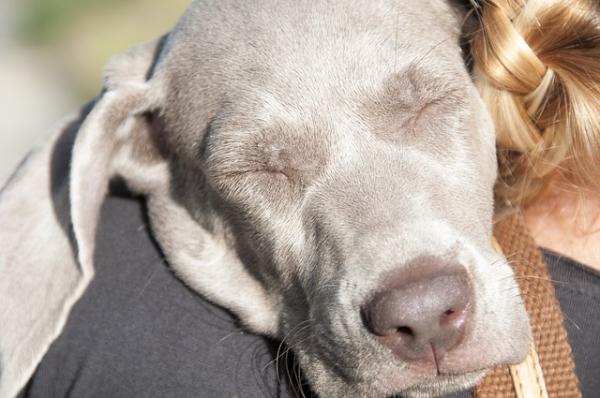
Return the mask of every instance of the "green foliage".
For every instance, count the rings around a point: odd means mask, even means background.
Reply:
[[[18,40],[28,48],[46,59],[47,72],[54,80],[58,79],[65,82],[65,89],[75,97],[86,100],[96,95],[100,87],[103,66],[110,57],[121,53],[134,44],[154,39],[167,32],[187,6],[191,0],[14,0],[23,2],[19,4],[22,17],[18,29]]]
[[[54,42],[60,39],[64,33],[64,27],[70,24],[83,11],[92,7],[100,7],[105,8],[129,2],[132,0],[28,0],[23,4],[24,12],[23,20],[20,30],[20,36],[27,42],[31,44],[40,44],[42,45]]]

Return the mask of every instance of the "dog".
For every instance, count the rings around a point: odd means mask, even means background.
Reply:
[[[496,166],[494,127],[465,66],[459,42],[462,15],[452,2],[440,0],[299,1],[295,0],[194,0],[170,34],[154,42],[140,45],[111,61],[106,69],[103,93],[94,101],[77,133],[68,188],[53,189],[48,170],[59,135],[31,156],[1,192],[0,271],[0,397],[14,396],[26,382],[50,344],[59,335],[70,310],[93,276],[94,233],[102,201],[111,178],[120,177],[130,190],[145,197],[152,231],[173,270],[190,288],[236,315],[249,331],[282,339],[293,351],[311,387],[322,397],[389,397],[400,393],[408,397],[434,396],[473,386],[494,365],[520,362],[526,356],[532,335],[510,266],[491,246]],[[55,218],[51,195],[68,195],[71,219],[64,222]]]

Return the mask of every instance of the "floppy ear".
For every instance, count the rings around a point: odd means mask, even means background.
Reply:
[[[152,140],[154,132],[146,114],[158,108],[161,100],[160,85],[146,79],[162,40],[135,48],[108,64],[104,94],[78,115],[68,118],[44,147],[31,154],[0,193],[0,397],[15,397],[25,385],[53,341],[60,334],[72,307],[84,292],[93,275],[93,261],[96,224],[109,181],[113,176],[120,175],[133,190],[142,193],[150,192],[168,177],[166,162]],[[69,158],[71,147],[73,151],[69,178]]]
[[[135,193],[148,193],[157,187],[166,185],[168,173],[166,161],[162,156],[148,115],[159,108],[161,101],[161,89],[153,86],[151,82],[128,80],[105,92],[83,124],[76,139],[73,154],[70,185],[71,213],[74,234],[77,242],[79,263],[83,267],[91,267],[96,226],[101,206],[111,178],[117,176],[121,177]]]

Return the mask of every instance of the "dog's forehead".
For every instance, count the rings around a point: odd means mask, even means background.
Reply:
[[[349,75],[354,78],[368,70],[372,76],[402,68],[403,64],[433,50],[438,54],[455,50],[459,29],[459,23],[453,8],[443,0],[432,0],[420,2],[406,1],[338,1],[333,4],[329,1],[246,1],[226,0],[222,1],[207,0],[193,2],[173,31],[161,57],[167,65],[165,73],[222,73],[234,81],[245,78],[250,74],[267,74],[270,81],[282,77],[287,81],[293,72],[298,78],[307,79],[310,75],[316,80],[325,75]]]
[[[421,2],[405,1],[310,1],[300,2],[288,0],[279,1],[195,0],[171,34],[160,56],[156,74],[164,80],[169,100],[165,114],[167,123],[175,136],[197,134],[207,128],[200,123],[214,120],[224,114],[242,125],[274,113],[304,115],[313,111],[322,114],[329,109],[355,109],[367,98],[379,96],[392,75],[402,73],[413,63],[425,61],[430,71],[446,71],[448,63],[461,64],[458,42],[459,23],[456,14],[446,1],[438,0]],[[190,142],[192,137],[183,137],[178,142]]]

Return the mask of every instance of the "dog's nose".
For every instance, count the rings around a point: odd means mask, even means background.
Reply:
[[[375,295],[362,309],[363,318],[369,330],[377,336],[378,340],[400,358],[407,361],[426,360],[436,362],[448,351],[455,347],[461,340],[470,317],[472,291],[466,274],[462,269],[439,271],[416,277],[402,274],[392,276],[393,283],[387,284],[386,288]]]

